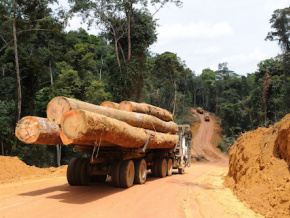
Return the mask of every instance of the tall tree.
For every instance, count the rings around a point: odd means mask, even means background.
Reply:
[[[275,10],[270,20],[271,26],[274,30],[274,31],[269,32],[266,38],[266,40],[275,41],[277,41],[281,48],[283,53],[283,70],[285,75],[286,75],[285,79],[289,84],[290,80],[290,7],[287,7],[283,9],[279,9]],[[288,96],[290,95],[290,86],[288,86],[287,91],[287,95],[284,100],[288,105],[290,104],[290,100]]]
[[[18,120],[20,119],[22,106],[21,104],[22,100],[21,81],[19,64],[18,49],[18,37],[21,37],[20,43],[26,38],[27,32],[45,30],[41,28],[40,22],[46,19],[49,14],[50,16],[51,10],[47,8],[49,4],[57,1],[55,0],[48,0],[44,1],[36,0],[38,1],[29,2],[22,0],[13,0],[12,7],[12,11],[10,6],[7,2],[3,2],[7,4],[0,6],[7,9],[5,16],[0,18],[5,22],[12,22],[12,32],[8,31],[11,29],[6,25],[3,32],[6,36],[1,35],[2,40],[6,42],[6,46],[9,46],[9,43],[4,39],[8,37],[7,36],[12,35],[13,37],[15,67],[17,79],[18,99],[18,111],[17,116]]]
[[[18,98],[18,107],[17,120],[20,120],[21,112],[21,106],[22,98],[21,89],[20,72],[19,68],[18,51],[17,35],[16,24],[16,15],[17,17],[16,10],[17,6],[16,4],[16,0],[13,0],[13,34],[14,48],[15,62],[15,66],[17,78],[17,82]]]
[[[266,38],[266,40],[275,41],[273,40],[278,41],[278,42],[282,49],[285,54],[290,54],[290,7],[287,7],[287,8],[275,10],[270,20],[271,26],[271,27],[276,30],[274,31],[269,32]]]
[[[148,0],[83,0],[69,0],[69,3],[71,3],[71,13],[80,13],[82,16],[84,21],[88,23],[90,27],[94,23],[103,31],[110,33],[114,39],[115,51],[119,69],[120,73],[123,71],[121,65],[119,51],[120,49],[122,54],[124,63],[131,60],[132,56],[132,49],[131,30],[132,26],[131,24],[134,18],[134,10],[141,7],[143,10],[148,11]],[[156,7],[156,13],[161,8],[167,3],[170,2],[174,3],[178,6],[181,6],[181,0],[151,0],[150,3],[151,5]],[[127,37],[127,55],[123,54],[124,49],[119,42],[123,37]]]

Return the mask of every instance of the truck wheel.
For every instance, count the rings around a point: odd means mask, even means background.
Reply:
[[[90,179],[88,175],[87,174],[87,166],[89,162],[89,159],[85,158],[80,158],[77,162],[75,170],[75,181],[76,185],[84,186],[88,185]]]
[[[121,162],[120,169],[120,187],[127,188],[132,186],[134,181],[135,173],[134,164],[132,160],[125,160]]]
[[[172,175],[173,163],[171,158],[168,158],[167,161],[167,176],[171,176]]]
[[[90,182],[95,183],[104,183],[106,181],[107,177],[107,175],[94,175],[93,177],[92,175]]]
[[[185,170],[184,172],[184,168],[178,168],[178,173],[180,174],[184,174]]]
[[[67,180],[69,184],[69,185],[74,186],[76,185],[75,178],[75,171],[77,162],[79,159],[80,158],[73,157],[69,162],[67,170]]]
[[[135,161],[135,172],[134,183],[139,184],[144,184],[146,180],[147,176],[147,165],[145,160],[143,159],[139,159]]]
[[[112,178],[112,182],[113,186],[118,187],[120,187],[120,169],[121,161],[117,161],[119,162],[115,162],[113,166],[113,171],[111,176]]]
[[[162,158],[163,159],[159,159],[157,163],[157,172],[158,176],[162,178],[165,177],[166,177],[167,173],[167,163],[166,159]]]

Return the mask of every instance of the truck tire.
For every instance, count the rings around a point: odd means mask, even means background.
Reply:
[[[120,187],[120,169],[121,161],[117,161],[119,162],[115,162],[113,165],[113,170],[111,175],[112,179],[112,182],[113,186],[118,187]]]
[[[172,158],[168,158],[167,161],[167,176],[171,176],[172,175],[173,163]]]
[[[146,182],[147,174],[147,166],[146,161],[142,158],[143,159],[139,159],[134,162],[135,168],[135,172],[134,183],[137,184],[144,184]]]
[[[158,176],[157,170],[157,166],[158,160],[159,159],[154,160],[153,165],[152,167],[151,165],[151,171],[153,176],[156,177]]]
[[[75,171],[77,162],[79,159],[80,158],[73,157],[69,162],[67,170],[67,180],[69,184],[69,185],[74,186],[76,185],[75,178]]]
[[[90,180],[91,183],[104,183],[106,181],[107,177],[107,175],[93,175]]]
[[[167,162],[165,158],[161,158],[163,159],[159,159],[157,163],[157,173],[158,177],[162,177],[160,178],[166,177],[167,173]]]
[[[77,162],[75,170],[75,181],[76,185],[83,186],[89,185],[88,184],[90,180],[89,176],[87,174],[87,166],[89,162],[89,159],[85,158],[80,158]]]
[[[131,187],[133,184],[135,175],[134,162],[131,160],[125,160],[121,162],[120,169],[120,187],[127,188]]]

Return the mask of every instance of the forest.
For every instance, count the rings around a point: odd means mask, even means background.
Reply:
[[[219,63],[218,70],[204,69],[199,76],[185,64],[176,54],[169,51],[159,54],[154,54],[149,51],[150,46],[158,39],[156,28],[158,24],[148,9],[150,5],[154,5],[158,12],[166,4],[175,4],[178,8],[182,3],[178,0],[154,0],[149,3],[142,0],[117,1],[69,0],[70,6],[69,12],[53,6],[58,0],[37,0],[33,1],[19,0],[3,0],[0,4],[0,108],[0,155],[17,156],[28,164],[43,167],[56,165],[56,150],[55,146],[26,145],[16,140],[14,133],[17,121],[22,117],[29,115],[46,117],[46,106],[54,96],[66,96],[95,104],[99,104],[106,100],[117,102],[128,100],[147,103],[164,108],[173,113],[176,122],[180,124],[193,122],[190,112],[190,107],[202,107],[220,118],[223,131],[223,140],[220,144],[220,149],[227,150],[241,133],[263,126],[272,125],[290,111],[290,7],[275,10],[269,20],[272,32],[265,33],[265,40],[276,41],[281,48],[281,55],[257,62],[258,70],[242,77],[227,67],[229,63]],[[69,19],[78,14],[90,27],[97,26],[102,32],[98,35],[91,35],[85,30],[80,28],[76,31],[64,31]],[[70,147],[62,146],[61,164],[67,164],[73,153]]]

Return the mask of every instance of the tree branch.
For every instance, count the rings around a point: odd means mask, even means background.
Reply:
[[[17,34],[23,33],[24,32],[37,31],[41,31],[50,32],[54,32],[54,30],[44,29],[31,29],[27,30],[23,30],[18,32]]]
[[[161,4],[159,8],[157,9],[155,6],[156,11],[152,14],[152,18],[156,13],[158,13],[161,8],[163,8],[163,7],[167,2],[168,1],[164,0]]]
[[[0,52],[8,46],[9,46],[9,42],[10,44],[13,40],[14,39],[11,40],[5,45],[0,49]]]

